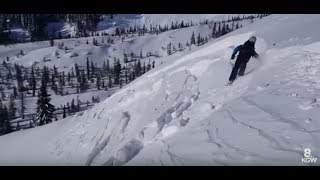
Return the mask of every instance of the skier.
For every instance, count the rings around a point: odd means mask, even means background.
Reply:
[[[236,54],[240,51],[230,76],[229,79],[229,83],[227,84],[232,84],[235,79],[236,79],[237,75],[242,76],[243,76],[248,62],[252,56],[256,58],[260,57],[259,56],[255,51],[255,47],[256,38],[255,36],[251,36],[248,41],[247,41],[242,45],[237,46],[234,50],[230,60],[234,59]]]

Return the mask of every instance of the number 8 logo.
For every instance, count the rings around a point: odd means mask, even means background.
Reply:
[[[311,157],[311,149],[305,149],[304,152],[304,156],[308,158],[309,157]]]

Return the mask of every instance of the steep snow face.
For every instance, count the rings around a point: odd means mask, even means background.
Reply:
[[[320,36],[317,32],[320,22],[320,15],[272,15],[256,23],[252,24],[240,30],[231,33],[185,54],[180,54],[170,57],[160,66],[150,71],[80,116],[75,116],[45,126],[10,134],[0,137],[0,164],[13,165],[21,164],[44,165],[198,165],[308,165],[301,162],[305,148],[311,149],[313,158],[320,155],[320,123],[319,119],[320,95],[320,52]],[[246,41],[252,35],[257,36],[256,50],[260,55],[260,59],[252,59],[248,64],[245,76],[237,78],[232,86],[225,86],[231,71],[229,60],[233,47]]]

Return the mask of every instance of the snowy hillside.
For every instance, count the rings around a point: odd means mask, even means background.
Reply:
[[[320,90],[320,36],[318,32],[320,21],[320,15],[272,15],[189,51],[161,58],[163,63],[146,73],[82,115],[77,115],[47,125],[5,135],[0,137],[0,165],[144,165],[307,165],[301,163],[305,148],[312,149],[312,157],[319,157],[320,151]],[[234,47],[246,41],[252,34],[257,37],[256,50],[261,58],[249,61],[245,76],[237,79],[232,86],[225,86],[232,68],[228,61]],[[140,46],[144,48],[151,48],[154,43],[174,32],[170,31]],[[16,60],[20,63],[30,63],[26,56],[24,61]],[[64,66],[69,62],[60,62]],[[43,51],[38,53],[49,53]]]
[[[99,36],[84,38],[75,38],[71,39],[55,40],[55,44],[52,48],[47,41],[32,43],[27,43],[8,46],[2,46],[0,50],[0,59],[10,58],[10,63],[17,63],[24,66],[28,66],[35,65],[41,68],[44,66],[53,67],[54,65],[59,69],[68,71],[76,63],[81,66],[85,65],[87,57],[100,67],[106,59],[120,58],[122,60],[124,56],[124,53],[128,54],[132,52],[137,55],[142,51],[144,57],[148,52],[162,56],[167,56],[166,45],[171,42],[176,48],[180,42],[185,49],[186,44],[190,39],[193,31],[197,37],[199,33],[204,37],[210,36],[212,32],[212,24],[207,24],[203,25],[196,25],[185,28],[167,31],[157,35],[155,34],[147,34],[144,36],[131,35],[122,40],[122,37],[114,36]],[[194,23],[198,23],[207,19],[221,20],[227,20],[229,16],[232,17],[236,17],[239,15],[198,15],[194,16],[190,15],[186,16],[180,15],[172,15],[161,15],[163,21],[156,21],[160,19],[160,15],[119,15],[115,16],[112,22],[116,22],[120,24],[124,21],[126,22],[126,27],[131,26],[132,16],[138,16],[139,26],[145,23],[148,28],[148,22],[157,22],[163,24],[168,25],[172,22],[180,22],[184,20],[187,22],[194,21]],[[62,28],[71,29],[66,27],[63,24],[51,23],[50,28]],[[248,20],[240,21],[240,25],[245,26],[251,22]],[[20,50],[24,51],[25,56],[16,57]],[[97,40],[100,46],[93,46],[93,39]],[[104,29],[108,28],[108,31],[114,33],[114,28],[107,26]],[[64,43],[64,47],[60,50],[58,46],[62,42]],[[146,61],[157,59],[153,57],[145,58]],[[107,39],[112,39],[115,43],[108,43]],[[130,18],[130,23],[124,20],[125,17]],[[156,63],[161,63],[161,60],[156,60]],[[60,55],[56,57],[56,51]],[[68,50],[64,51],[67,46]],[[260,21],[258,19],[254,21]]]
[[[115,15],[111,20],[109,16],[107,16],[100,21],[97,26],[97,31],[102,31],[106,30],[108,32],[113,32],[111,31],[115,29],[115,27],[128,27],[136,25],[137,26],[142,26],[144,25],[148,27],[151,25],[149,24],[156,25],[160,25],[162,26],[171,24],[171,22],[182,22],[180,21],[198,23],[207,19],[210,20],[225,20],[229,17],[236,16],[235,14],[230,15],[220,14],[117,14],[119,15]],[[248,16],[247,13],[246,16]]]

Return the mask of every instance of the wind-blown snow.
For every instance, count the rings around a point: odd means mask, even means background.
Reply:
[[[170,57],[161,65],[147,73],[80,116],[71,117],[48,125],[10,134],[0,137],[0,164],[7,165],[17,164],[48,165],[240,165],[302,165],[301,160],[305,148],[311,148],[313,157],[318,157],[320,153],[320,123],[319,119],[320,77],[320,36],[318,32],[320,21],[320,15],[271,15],[258,22],[249,25],[188,52]],[[252,35],[257,36],[256,50],[262,57],[258,59],[253,59],[249,62],[245,76],[238,78],[232,86],[225,86],[232,68],[228,61],[232,52],[232,48],[248,39]]]

